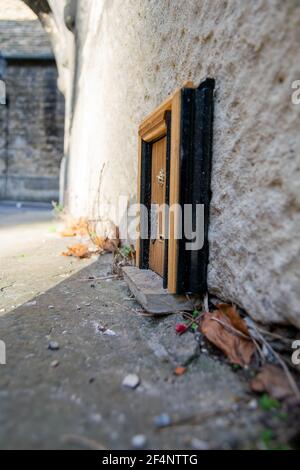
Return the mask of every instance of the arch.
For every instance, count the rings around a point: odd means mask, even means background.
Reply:
[[[43,14],[50,14],[51,10],[50,6],[47,0],[23,0],[25,4],[26,4],[33,10],[35,14],[39,17]]]
[[[73,111],[75,88],[75,81],[74,77],[76,73],[76,47],[74,34],[77,9],[77,0],[52,0],[51,2],[47,0],[22,0],[38,17],[50,39],[57,66],[58,74],[58,87],[65,98],[65,125],[64,156],[61,166],[60,193],[60,201],[67,205],[68,169],[69,139]]]
[[[66,14],[72,5],[74,0],[61,0],[58,2],[51,3],[47,0],[22,0],[37,16],[49,37],[56,62],[59,76],[58,85],[61,92],[66,96],[68,84],[68,73],[70,69],[70,51],[69,47],[70,41],[68,35],[71,28],[67,27]],[[70,24],[72,24],[70,17],[69,19]]]

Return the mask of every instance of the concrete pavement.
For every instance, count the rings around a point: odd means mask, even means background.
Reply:
[[[193,334],[175,335],[175,324],[182,319],[180,315],[164,317],[160,319],[144,316],[136,302],[129,298],[129,292],[123,280],[100,279],[111,272],[111,257],[106,255],[97,260],[76,260],[59,255],[71,241],[58,237],[56,224],[48,210],[0,207],[0,232],[1,296],[0,339],[5,342],[7,350],[7,364],[0,367],[0,449],[130,449],[139,442],[148,449],[244,449],[290,446],[290,439],[296,434],[299,420],[296,416],[285,415],[277,410],[269,411],[260,408],[258,398],[251,393],[248,386],[252,371],[235,370],[215,351],[199,346]],[[135,389],[125,388],[122,383],[127,374],[137,374],[140,383]],[[174,375],[175,367],[185,364],[187,368],[186,373],[181,376]]]

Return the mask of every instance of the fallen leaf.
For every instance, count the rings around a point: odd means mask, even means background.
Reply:
[[[92,253],[89,249],[87,245],[78,243],[70,247],[68,247],[68,251],[61,254],[64,256],[73,256],[82,259],[91,257]]]
[[[285,374],[281,368],[272,364],[265,364],[255,378],[251,382],[251,387],[253,391],[260,393],[266,392],[274,398],[278,400],[285,400],[293,396],[294,393],[289,383]]]
[[[250,338],[247,326],[234,307],[221,304],[218,309],[212,313],[208,312],[203,315],[203,317],[200,329],[209,341],[222,350],[229,359],[231,363],[239,365],[243,367],[249,364],[255,351],[254,344]],[[245,336],[249,337],[248,340]]]
[[[233,327],[248,336],[249,336],[249,333],[248,328],[245,322],[241,317],[237,311],[237,310],[236,306],[227,304],[219,304],[218,303],[217,308],[219,310],[227,316],[230,320]]]
[[[177,324],[176,325],[176,331],[178,334],[182,334],[186,332],[187,330],[187,326],[184,324],[179,323]]]
[[[187,368],[185,367],[178,366],[177,368],[176,366],[175,372],[174,370],[175,375],[180,376],[184,375],[186,372]]]
[[[103,251],[110,252],[112,253],[116,251],[119,246],[119,240],[117,239],[111,239],[103,237],[95,236],[93,239],[94,244],[98,247]]]
[[[75,237],[76,235],[76,231],[75,231],[71,229],[66,229],[59,233],[63,237]]]
[[[65,224],[66,226],[64,230],[59,233],[63,237],[74,237],[78,235],[81,236],[89,235],[89,223],[87,219],[83,218],[75,219],[71,217],[66,217],[65,220]]]
[[[89,233],[88,226],[89,224],[87,219],[85,218],[80,218],[76,220],[74,220],[71,224],[69,228],[75,232],[76,232],[77,235],[82,235],[80,236],[86,235]]]

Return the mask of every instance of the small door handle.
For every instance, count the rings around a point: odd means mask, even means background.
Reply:
[[[165,180],[165,173],[163,168],[161,168],[157,176],[156,176],[158,183],[160,186],[164,186]]]

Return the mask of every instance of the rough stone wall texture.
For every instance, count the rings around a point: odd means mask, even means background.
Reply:
[[[236,302],[259,321],[290,322],[300,327],[300,185],[300,107],[291,104],[291,83],[300,77],[300,2],[296,0],[258,0],[252,3],[241,0],[125,0],[79,0],[77,23],[78,62],[74,116],[71,136],[69,190],[71,211],[77,215],[95,215],[95,210],[105,218],[111,218],[111,213],[99,211],[99,202],[117,203],[117,195],[124,194],[134,201],[136,196],[137,152],[137,130],[139,122],[177,87],[188,79],[198,83],[207,76],[215,77],[217,83],[216,96],[210,239],[209,289],[226,301]]]
[[[8,199],[50,201],[58,198],[60,165],[63,154],[64,124],[64,100],[57,87],[57,70],[54,63],[12,61],[8,60],[5,68],[4,77],[8,97],[7,106],[0,106],[0,198]],[[27,6],[20,1],[11,2],[0,0],[0,8],[6,6],[7,8],[0,9],[0,49],[5,56],[51,54],[50,42],[40,22]],[[9,28],[7,23],[9,17]]]

